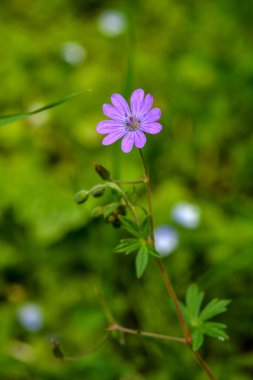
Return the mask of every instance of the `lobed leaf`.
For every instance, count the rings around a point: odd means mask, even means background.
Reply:
[[[139,239],[134,239],[130,238],[132,239],[122,239],[118,245],[115,249],[115,252],[119,253],[123,253],[128,254],[135,252],[140,248],[141,243]]]
[[[204,337],[202,331],[199,329],[197,328],[193,331],[192,336],[192,349],[195,351],[197,351],[202,345],[204,341]]]
[[[187,291],[186,298],[186,305],[188,310],[189,318],[193,323],[196,323],[198,319],[199,314],[201,305],[204,297],[204,292],[199,290],[198,286],[195,284],[191,284]]]
[[[202,324],[200,330],[201,328],[202,333],[218,339],[224,340],[229,338],[227,334],[224,330],[226,327],[226,325],[219,323],[210,322],[206,322]]]
[[[120,220],[124,229],[134,236],[139,237],[140,237],[140,231],[138,225],[132,220],[126,217],[122,216],[120,216]]]
[[[231,302],[228,300],[218,300],[217,298],[215,299],[214,299],[208,304],[206,306],[202,311],[200,314],[200,317],[201,321],[204,321],[213,317],[217,315],[226,311],[227,309],[227,305]]]

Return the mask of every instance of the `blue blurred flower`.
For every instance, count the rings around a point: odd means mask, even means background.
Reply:
[[[172,216],[174,220],[175,221],[179,224],[187,228],[195,228],[199,225],[200,221],[200,211],[199,207],[193,204],[187,203],[178,203],[172,210]]]
[[[163,225],[155,229],[154,233],[155,241],[155,246],[156,250],[160,253],[161,256],[166,256],[168,255],[178,246],[179,242],[179,238],[177,233],[176,230],[168,225]]]
[[[101,32],[105,35],[111,37],[119,35],[124,32],[124,31],[126,27],[126,18],[124,14],[121,12],[112,10],[110,11],[106,11],[101,14],[98,21],[98,25]]]
[[[83,62],[86,57],[87,54],[85,49],[79,44],[78,43],[69,41],[70,42],[65,42],[62,47],[61,54],[64,61],[71,65],[77,65]]]
[[[18,308],[17,314],[19,322],[26,330],[33,332],[40,330],[43,324],[43,317],[41,308],[37,305],[36,304],[28,303],[29,304],[25,304]]]

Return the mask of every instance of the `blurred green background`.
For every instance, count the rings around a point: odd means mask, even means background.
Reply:
[[[1,88],[0,115],[32,109],[76,91],[90,89],[67,103],[47,112],[0,128],[0,378],[4,380],[60,379],[121,380],[201,380],[206,378],[186,348],[180,345],[127,336],[125,346],[111,338],[98,350],[79,361],[66,364],[56,360],[51,353],[50,338],[57,337],[68,355],[77,354],[94,346],[103,335],[107,322],[94,290],[97,286],[118,322],[128,327],[172,335],[181,335],[174,311],[168,300],[154,261],[150,264],[141,281],[135,278],[134,258],[113,253],[113,248],[122,234],[110,225],[90,217],[93,208],[106,200],[98,198],[78,207],[73,201],[74,193],[99,182],[92,163],[97,162],[117,171],[120,179],[140,178],[142,171],[137,150],[128,155],[121,153],[120,145],[101,147],[102,137],[95,132],[96,123],[104,119],[101,106],[116,92],[129,96],[133,89],[140,88],[153,94],[156,106],[162,109],[163,132],[158,136],[150,136],[144,150],[151,170],[156,225],[169,224],[175,227],[179,237],[179,245],[164,261],[179,296],[183,300],[188,285],[195,281],[206,293],[206,300],[216,297],[232,300],[228,312],[216,319],[228,325],[229,342],[222,342],[207,338],[202,352],[219,379],[248,380],[253,378],[253,312],[252,285],[253,263],[253,139],[252,135],[253,63],[252,36],[253,7],[251,1],[221,0],[159,0],[131,1],[67,0],[0,0],[1,63],[0,68]],[[181,202],[191,202],[200,208],[202,218],[198,227],[190,230],[176,225],[171,216],[172,207]],[[36,307],[41,319],[31,332],[22,321],[25,305]],[[141,204],[145,204],[145,192],[139,187],[136,191]]]

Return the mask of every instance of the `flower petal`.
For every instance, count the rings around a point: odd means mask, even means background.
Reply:
[[[96,128],[97,132],[101,134],[106,134],[117,131],[125,127],[121,125],[121,123],[116,121],[110,120],[106,120],[99,122]]]
[[[161,124],[156,122],[151,122],[153,123],[145,123],[140,125],[140,128],[143,132],[151,134],[155,134],[159,133],[162,129],[162,125]]]
[[[135,116],[139,115],[140,111],[140,109],[144,96],[144,92],[142,89],[138,89],[133,92],[130,100],[132,115]]]
[[[142,120],[141,120],[143,124],[146,123],[144,124],[155,122],[160,119],[161,115],[161,110],[158,108],[154,108],[148,112],[143,118]]]
[[[119,121],[124,121],[125,119],[122,115],[116,108],[109,104],[104,104],[103,107],[103,113],[108,117],[114,120]]]
[[[130,115],[130,110],[127,102],[124,98],[124,97],[119,94],[113,94],[111,97],[111,99],[112,103],[117,110],[125,117]]]
[[[120,130],[109,134],[103,139],[102,144],[105,145],[109,145],[117,141],[118,140],[127,133],[125,129],[124,130]]]
[[[140,130],[138,130],[134,132],[134,142],[136,147],[139,148],[143,148],[144,144],[145,146],[146,141],[146,137],[144,133]]]
[[[129,153],[132,149],[134,142],[134,132],[128,132],[124,137],[122,140],[121,144],[121,148],[124,153]]]
[[[138,118],[144,117],[147,112],[151,109],[153,102],[153,96],[151,94],[147,94],[141,104],[140,108],[140,112],[138,116]]]

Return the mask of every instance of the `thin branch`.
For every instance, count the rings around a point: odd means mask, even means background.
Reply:
[[[143,336],[152,338],[157,339],[172,341],[173,341],[186,344],[186,342],[185,338],[183,338],[154,333],[150,332],[146,332],[138,330],[131,329],[121,326],[117,324],[113,324],[108,327],[108,331],[120,331],[129,334]]]
[[[111,181],[117,184],[127,184],[132,185],[137,184],[141,184],[145,183],[145,179],[142,179],[138,180],[131,180],[127,181],[119,180],[113,180]]]
[[[210,380],[217,380],[216,376],[214,375],[212,371],[208,365],[202,357],[198,352],[191,350],[196,360],[200,366],[206,373],[208,376]]]
[[[198,352],[193,352],[191,345],[192,340],[189,328],[187,324],[180,308],[176,293],[173,287],[169,277],[167,273],[163,264],[162,259],[156,259],[160,273],[167,291],[171,298],[174,304],[180,324],[184,333],[185,337],[185,341],[187,345],[193,354],[198,363],[210,380],[216,380],[215,376],[205,361]],[[140,155],[144,170],[146,181],[146,185],[148,205],[151,220],[150,227],[150,231],[151,241],[154,246],[154,223],[152,206],[151,189],[150,184],[150,180],[148,168],[143,154],[141,149],[139,149]]]
[[[97,342],[95,346],[92,347],[88,350],[84,352],[77,355],[71,356],[65,356],[62,351],[60,345],[56,340],[52,340],[51,345],[52,343],[52,349],[55,357],[62,360],[67,362],[74,361],[82,359],[87,356],[96,351],[104,344],[108,337],[109,337],[110,333],[108,330],[107,333]]]

